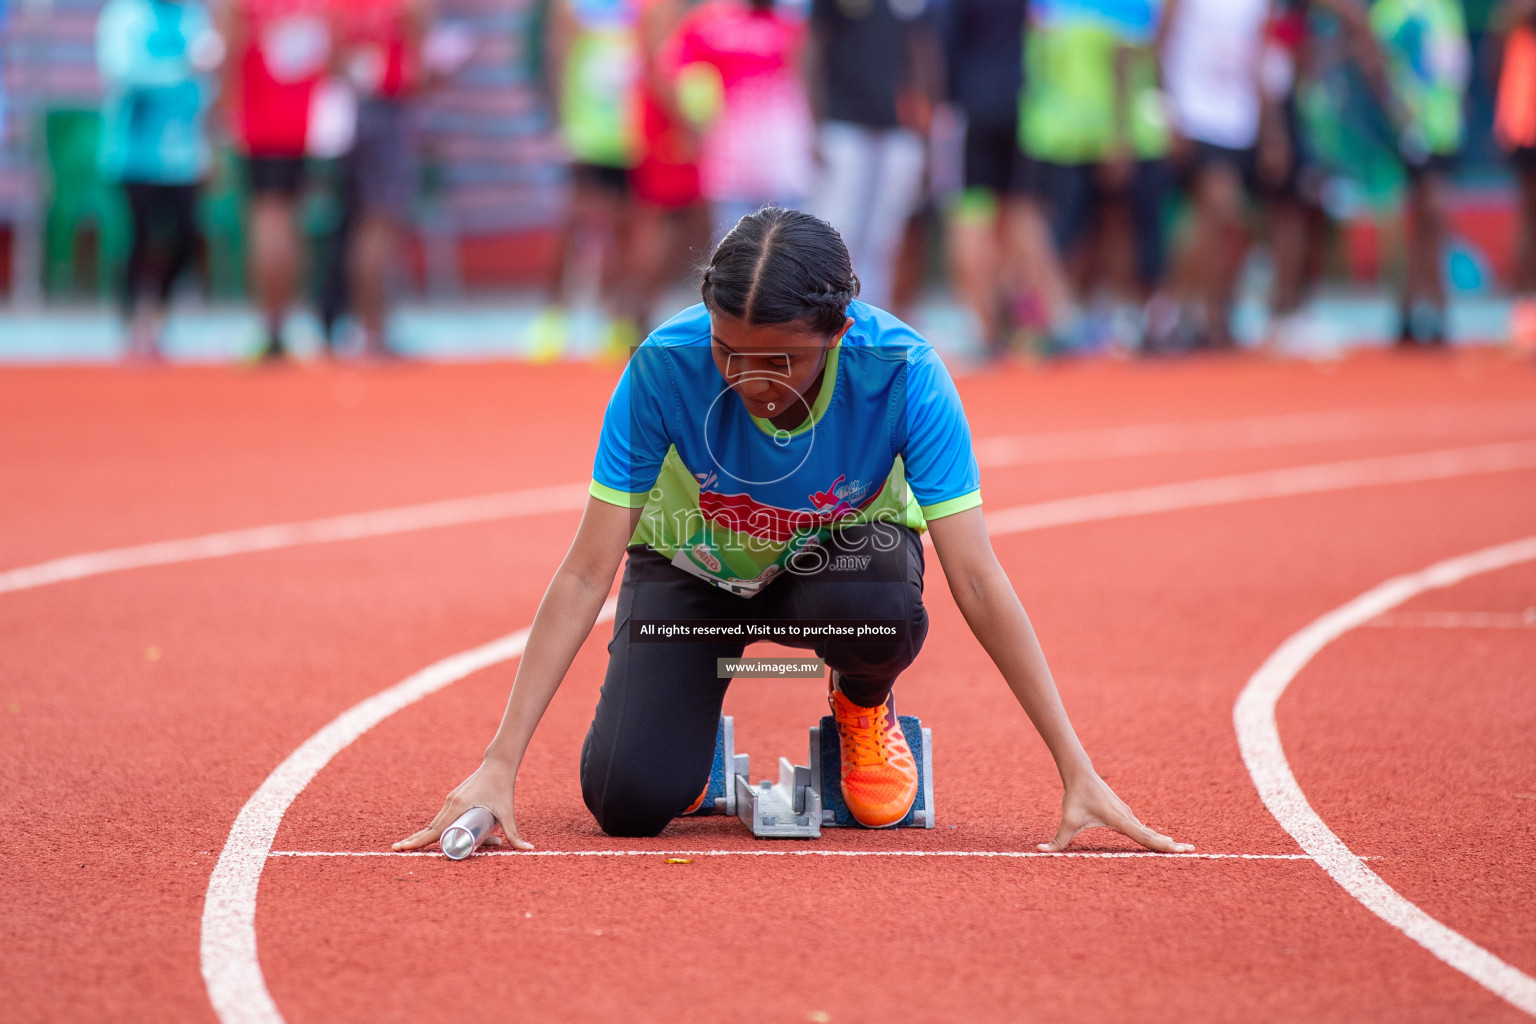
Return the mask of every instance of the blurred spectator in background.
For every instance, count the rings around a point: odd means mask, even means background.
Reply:
[[[281,359],[286,351],[283,331],[295,291],[302,257],[296,220],[297,202],[305,182],[305,158],[310,146],[311,110],[319,86],[334,59],[333,32],[326,0],[228,0],[225,33],[231,53],[226,81],[235,137],[244,156],[250,193],[249,256],[252,291],[266,331],[259,357],[270,360]]]
[[[1448,175],[1463,138],[1463,103],[1470,70],[1470,55],[1463,13],[1458,0],[1374,0],[1370,13],[1371,26],[1382,49],[1389,83],[1397,109],[1390,112],[1398,120],[1399,146],[1408,178],[1406,278],[1401,299],[1399,344],[1444,344],[1446,292],[1441,263],[1446,236]]]
[[[700,162],[702,191],[711,208],[714,240],[718,241],[741,218],[768,204],[802,209],[809,200],[814,175],[813,152],[815,130],[803,77],[807,46],[805,24],[778,9],[773,0],[708,0],[689,14],[677,33],[678,101],[702,135]]]
[[[926,154],[924,144],[941,73],[937,31],[927,0],[812,0],[814,96],[822,121],[817,138],[822,171],[812,210],[836,228],[849,250],[864,301],[879,307],[889,307],[897,255],[908,221],[920,201]]]
[[[1248,196],[1257,186],[1256,150],[1261,119],[1261,62],[1270,0],[1166,0],[1160,32],[1161,70],[1173,131],[1175,166],[1188,190],[1193,214],[1185,267],[1194,275],[1199,304],[1190,341],[1197,347],[1232,348],[1231,318],[1234,295],[1246,245],[1243,233]]]
[[[1046,213],[1058,260],[1063,258],[1097,226],[1102,239],[1109,205],[1116,202],[1125,208],[1134,251],[1135,307],[1114,301],[1104,316],[1083,317],[1074,304],[1049,309],[1051,345],[1068,350],[1089,350],[1106,344],[1163,346],[1162,335],[1174,325],[1160,296],[1153,300],[1164,273],[1166,247],[1162,208],[1166,189],[1167,127],[1159,94],[1154,41],[1157,13],[1156,0],[1033,0],[1025,48],[1025,80],[1020,119],[1021,139],[1030,163],[1031,187]],[[1117,248],[1101,241],[1091,270],[1102,271],[1106,255]]]
[[[1255,173],[1266,202],[1269,223],[1273,277],[1269,302],[1271,315],[1263,344],[1270,349],[1281,349],[1296,343],[1303,323],[1299,312],[1321,269],[1327,218],[1321,204],[1321,183],[1301,129],[1298,92],[1308,55],[1310,0],[1273,0],[1259,67],[1262,103]]]
[[[8,123],[7,118],[6,75],[3,47],[0,47],[0,145],[6,139]],[[9,5],[8,0],[0,0],[0,38],[4,38],[9,18]]]
[[[354,310],[360,332],[356,349],[367,358],[384,358],[392,354],[386,338],[387,283],[411,209],[419,177],[412,119],[412,100],[423,79],[421,45],[431,21],[430,0],[342,0],[335,9],[334,26],[337,36],[337,61],[345,81],[357,98],[355,133],[349,150],[341,157],[338,168],[340,222],[323,273],[320,308],[323,334],[334,348],[337,319],[348,305]]]
[[[633,254],[637,293],[638,335],[649,333],[661,293],[686,269],[693,269],[683,241],[701,201],[698,145],[692,129],[677,107],[675,90],[678,44],[675,32],[684,10],[679,0],[645,0],[642,12],[643,57],[645,64],[641,102],[641,140],[643,153],[634,173]]]
[[[566,347],[567,311],[580,281],[594,277],[610,315],[604,347],[615,354],[638,341],[636,290],[632,254],[632,172],[642,157],[640,106],[645,60],[642,50],[640,0],[553,0],[546,63],[564,142],[570,158],[571,192],[547,306],[534,323],[532,340],[535,359],[552,359]]]
[[[942,11],[949,102],[963,117],[963,189],[953,202],[949,218],[950,260],[955,291],[971,312],[984,345],[994,356],[1007,348],[1008,307],[1023,299],[1018,287],[1021,280],[1035,276],[1021,263],[1016,246],[1041,236],[1018,219],[1039,216],[1024,197],[1025,167],[1019,140],[1019,97],[1023,82],[1023,45],[1027,0],[949,0]]]
[[[161,330],[176,281],[192,260],[198,236],[197,205],[199,187],[212,162],[204,121],[217,86],[210,74],[224,58],[224,45],[205,6],[197,0],[109,0],[99,15],[96,28],[97,61],[105,91],[100,148],[100,168],[104,179],[121,183],[130,215],[132,237],[121,288],[122,311],[129,331],[129,358],[148,360],[159,359]],[[158,236],[164,241],[158,262],[151,259],[152,242]]]
[[[1518,350],[1536,355],[1536,0],[1506,0],[1497,11],[1492,25],[1496,39],[1502,43],[1495,126],[1497,142],[1511,155],[1517,178],[1519,227],[1512,285],[1516,292],[1511,321],[1511,340]]]

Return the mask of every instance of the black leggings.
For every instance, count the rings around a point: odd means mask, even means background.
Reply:
[[[147,281],[161,305],[168,303],[177,279],[190,263],[198,236],[196,213],[198,186],[127,182],[124,186],[132,227],[132,240],[122,283],[121,304],[125,315],[131,315],[144,288],[148,275],[151,237],[158,230],[166,236],[165,252],[152,280]]]
[[[651,620],[712,620],[810,624],[832,620],[885,621],[897,627],[894,638],[871,640],[825,638],[782,644],[811,649],[838,673],[842,690],[854,703],[873,707],[885,702],[899,673],[913,662],[927,633],[927,617],[922,601],[924,558],[920,535],[908,528],[881,524],[838,531],[824,549],[830,559],[824,569],[811,575],[786,573],[750,599],[736,596],[677,568],[648,547],[631,547],[622,582],[608,668],[593,721],[581,751],[581,778],[584,800],[603,831],[613,836],[654,836],[695,799],[708,780],[723,700],[730,680],[716,678],[717,658],[740,657],[746,640],[644,640],[631,637],[631,624]]]

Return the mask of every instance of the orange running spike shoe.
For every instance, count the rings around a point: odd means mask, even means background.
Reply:
[[[880,707],[867,708],[851,703],[833,684],[829,691],[829,701],[840,737],[841,757],[841,792],[851,815],[866,827],[877,828],[895,825],[909,812],[918,791],[919,775],[915,759],[903,733],[890,696]]]

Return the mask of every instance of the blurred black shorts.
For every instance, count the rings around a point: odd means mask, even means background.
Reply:
[[[1018,142],[1018,129],[1016,124],[983,124],[968,122],[965,129],[964,146],[964,185],[966,189],[985,189],[997,195],[1017,193],[1023,191],[1024,177],[1022,169],[1024,158]]]
[[[304,187],[306,175],[306,159],[301,156],[248,156],[245,160],[250,191],[254,195],[274,195],[290,198],[296,197]]]
[[[620,198],[627,198],[631,191],[631,170],[624,168],[578,162],[573,162],[571,166],[572,181],[578,186],[608,193]]]
[[[1410,182],[1416,182],[1422,178],[1429,176],[1442,180],[1450,176],[1457,166],[1460,154],[1450,153],[1432,153],[1420,163],[1404,163],[1405,172]]]
[[[1511,152],[1510,157],[1515,167],[1526,172],[1536,172],[1536,147],[1518,147]]]
[[[1256,148],[1234,149],[1199,140],[1189,140],[1187,153],[1176,169],[1181,187],[1189,189],[1208,168],[1215,166],[1226,166],[1239,175],[1245,190],[1251,195],[1258,194],[1260,187]]]

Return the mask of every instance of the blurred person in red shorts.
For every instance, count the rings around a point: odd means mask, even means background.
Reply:
[[[245,156],[250,193],[249,256],[252,290],[264,322],[265,338],[259,355],[268,360],[285,356],[283,328],[295,291],[301,255],[295,215],[297,199],[303,188],[313,100],[316,88],[334,61],[334,33],[327,0],[233,0],[225,9],[225,37],[230,48],[226,84],[236,141]]]
[[[678,46],[674,33],[684,14],[684,5],[676,0],[645,0],[640,18],[644,67],[639,110],[642,154],[633,174],[634,213],[633,248],[636,275],[634,316],[637,342],[654,324],[653,312],[664,289],[695,263],[688,255],[685,240],[701,201],[697,137],[676,104],[675,85]]]

